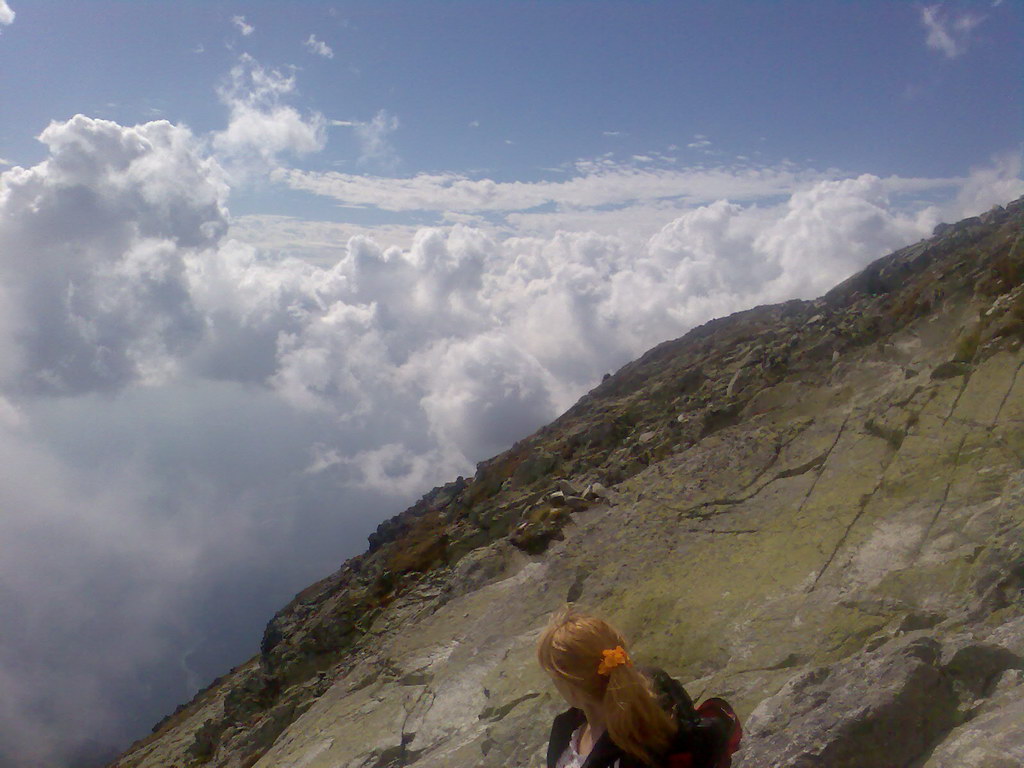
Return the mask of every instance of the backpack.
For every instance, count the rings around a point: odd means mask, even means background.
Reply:
[[[678,724],[678,731],[662,761],[664,768],[731,768],[733,754],[739,749],[743,731],[739,718],[727,700],[717,697],[709,698],[696,707],[682,685],[662,670],[652,669],[649,673],[656,686],[660,691],[663,704],[674,713]]]
[[[665,764],[666,768],[731,768],[732,756],[739,748],[743,731],[738,717],[729,703],[722,698],[714,697],[704,701],[694,709],[696,718],[681,726],[676,742],[670,750]]]

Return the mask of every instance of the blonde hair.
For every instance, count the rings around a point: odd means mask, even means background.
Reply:
[[[585,696],[603,705],[607,731],[616,745],[627,753],[648,763],[667,748],[677,730],[676,722],[661,706],[648,678],[630,663],[620,664],[605,674],[598,674],[604,651],[627,646],[624,636],[610,624],[599,618],[565,608],[554,614],[538,643],[537,653],[540,666],[548,673],[564,680]]]

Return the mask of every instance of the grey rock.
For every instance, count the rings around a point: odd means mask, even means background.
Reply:
[[[887,643],[875,651],[863,652],[830,668],[812,669],[793,678],[776,695],[762,702],[752,713],[747,724],[746,744],[735,764],[739,768],[771,765],[777,768],[810,768],[817,765],[832,768],[889,768],[906,765],[925,754],[932,744],[955,725],[959,703],[952,683],[940,669],[941,646],[934,638],[916,633]]]
[[[941,664],[943,670],[963,692],[960,697],[971,699],[987,695],[1003,672],[1021,667],[1021,658],[1017,655],[1001,645],[970,640],[954,639],[944,648]]]
[[[1005,209],[999,205],[995,205],[995,206],[980,216],[980,221],[985,224],[990,224],[998,220],[1001,216],[1005,214]]]
[[[591,502],[580,496],[566,496],[564,499],[564,504],[570,508],[577,511],[586,509],[591,506]]]
[[[942,380],[965,375],[972,371],[972,367],[969,363],[957,361],[947,361],[935,367],[931,372],[930,377],[934,380]]]
[[[1024,657],[1024,616],[1020,616],[1003,624],[991,631],[986,638],[988,642],[1005,648],[1018,657]]]
[[[1015,683],[999,686],[1004,689],[974,717],[967,722],[953,729],[931,754],[922,768],[1020,768],[1024,763],[1024,685],[1020,681],[1020,673],[1016,671],[1005,674],[1015,678]]]
[[[556,488],[566,496],[579,496],[580,492],[573,484],[566,479],[562,478],[556,482]]]

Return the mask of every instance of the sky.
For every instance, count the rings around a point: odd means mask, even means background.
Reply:
[[[87,766],[123,748],[211,679],[256,653],[264,624],[293,594],[361,551],[376,524],[554,418],[610,372],[654,346],[716,316],[793,297],[813,298],[879,256],[929,235],[935,224],[974,215],[1022,195],[1022,5],[1012,0],[945,1],[500,2],[265,2],[0,0],[0,458],[0,764],[20,768]]]

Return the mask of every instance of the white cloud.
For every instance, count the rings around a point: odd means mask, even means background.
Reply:
[[[388,137],[398,129],[400,123],[397,117],[381,109],[371,121],[337,120],[329,120],[331,127],[343,127],[352,128],[359,146],[359,155],[356,162],[360,165],[371,165],[386,170],[391,170],[398,165],[398,156]],[[287,172],[281,171],[278,175],[279,179],[287,177]],[[477,127],[472,122],[469,127]]]
[[[809,183],[798,188],[783,205],[743,206],[722,201],[680,212],[662,211],[673,219],[639,248],[621,238],[582,231],[500,239],[463,225],[420,232],[409,248],[382,250],[363,238],[354,238],[332,269],[308,275],[319,303],[308,302],[297,330],[280,338],[274,386],[295,405],[360,418],[375,411],[377,397],[418,409],[427,418],[436,447],[456,466],[504,440],[494,414],[520,413],[525,423],[538,423],[567,405],[602,374],[660,340],[710,318],[757,303],[817,295],[875,257],[928,233],[936,218],[931,208],[900,212],[889,196],[918,185],[863,175],[855,179]],[[487,387],[476,387],[485,370]],[[230,284],[253,282],[236,276]]]
[[[1022,167],[1021,153],[1010,153],[1005,155],[995,157],[990,165],[974,168],[968,177],[958,190],[955,200],[945,206],[939,208],[935,215],[937,220],[955,221],[964,217],[978,215],[993,207],[1024,195],[1024,181],[1021,177]]]
[[[825,177],[821,173],[792,170],[786,167],[752,169],[748,168],[687,169],[641,168],[599,162],[581,166],[578,175],[565,181],[499,182],[489,179],[473,179],[457,173],[420,174],[407,178],[374,177],[334,172],[321,173],[282,168],[276,177],[293,188],[335,198],[346,205],[369,206],[392,211],[522,211],[552,203],[573,208],[631,204],[637,200],[676,199],[690,203],[709,202],[722,197],[748,200],[788,194],[798,183]]]
[[[50,158],[31,169],[15,168],[0,176],[0,259],[10,319],[0,331],[0,338],[20,338],[17,353],[7,357],[1,375],[5,386],[25,390],[72,394],[95,389],[117,388],[137,378],[161,378],[176,357],[202,333],[203,320],[193,308],[184,277],[184,255],[213,246],[227,228],[223,202],[226,192],[217,164],[200,156],[198,145],[187,129],[161,121],[131,128],[78,115],[66,123],[52,123],[38,138],[49,148]]]
[[[950,181],[891,179],[802,180],[793,171],[652,173],[612,167],[560,183],[508,185],[465,180],[464,208],[531,207],[550,200],[583,206],[574,212],[513,214],[502,226],[479,228],[479,219],[452,212],[447,217],[470,222],[445,229],[397,228],[386,250],[366,237],[367,229],[284,218],[248,217],[235,224],[243,238],[273,249],[291,241],[319,256],[321,266],[297,259],[267,260],[250,246],[223,239],[227,224],[220,171],[186,130],[162,122],[131,128],[80,117],[43,132],[52,156],[33,169],[15,169],[3,175],[5,305],[6,386],[22,392],[78,393],[172,380],[183,375],[264,383],[298,408],[324,410],[352,423],[376,419],[382,398],[404,404],[455,462],[475,460],[486,442],[459,412],[487,424],[468,379],[502,359],[513,367],[495,369],[512,406],[550,415],[602,372],[661,339],[712,316],[758,302],[820,292],[870,259],[926,232],[937,214],[932,208],[900,214],[889,199]],[[1016,165],[976,172],[962,188],[962,207],[985,205],[1020,188]],[[768,206],[718,202],[697,206],[654,199],[608,212],[593,207],[681,187],[695,198],[720,189],[766,201]],[[287,77],[255,70],[253,92],[288,93]],[[636,183],[623,197],[623,181]]]
[[[312,34],[303,43],[306,48],[312,53],[319,56],[330,59],[334,56],[333,50],[324,42],[318,39]]]
[[[247,23],[245,17],[242,15],[236,15],[232,17],[231,22],[243,36],[248,36],[252,34],[255,28],[250,24]]]
[[[808,189],[795,192],[788,202],[785,215],[758,233],[754,241],[754,250],[765,254],[778,275],[766,284],[766,296],[812,298],[826,291],[843,276],[851,274],[879,256],[930,233],[931,222],[894,211],[884,182],[875,176],[863,175],[855,179],[822,182]]]
[[[921,6],[921,21],[927,31],[926,44],[928,48],[940,52],[948,58],[955,58],[965,53],[969,46],[974,29],[984,21],[985,17],[970,13],[964,13],[948,17],[941,5]]]
[[[632,246],[641,246],[655,232],[668,223],[682,215],[692,207],[683,202],[675,200],[654,200],[610,208],[593,207],[581,208],[571,208],[567,206],[563,209],[551,212],[513,212],[504,216],[506,227],[501,231],[510,231],[522,236],[550,238],[560,231],[573,232],[591,232],[597,234],[613,236]]]
[[[698,150],[705,150],[712,145],[712,142],[705,136],[701,134],[694,134],[693,141],[687,144],[687,148]]]
[[[0,25],[9,25],[13,23],[16,14],[10,7],[7,0],[0,0]]]
[[[390,135],[399,128],[399,118],[381,109],[370,122],[358,123],[355,127],[355,132],[360,144],[360,151],[359,162],[385,168],[393,168],[398,162],[397,154],[389,139]]]
[[[314,113],[304,116],[292,106],[285,104],[283,99],[295,89],[294,74],[287,76],[277,69],[266,69],[248,54],[243,54],[218,92],[221,101],[231,110],[227,129],[213,134],[213,147],[231,169],[242,174],[255,171],[262,172],[277,165],[281,155],[302,155],[321,150],[326,142],[326,121],[320,113]]]
[[[321,453],[314,452],[314,462],[307,471],[313,473],[336,467],[343,467],[352,471],[351,487],[372,490],[396,491],[411,498],[437,482],[439,465],[448,469],[445,477],[449,478],[464,468],[457,465],[444,465],[444,455],[438,452],[417,452],[400,443],[388,443],[376,448],[358,452],[350,456],[343,456],[335,449],[326,450],[321,446]]]
[[[384,249],[392,247],[409,248],[421,226],[417,225],[380,225],[370,226],[328,221],[300,219],[296,217],[263,214],[232,217],[229,235],[264,252],[299,258],[324,268],[330,268],[346,255],[348,241],[354,237],[371,238]],[[481,223],[477,217],[452,214],[452,224],[457,216],[465,223]]]
[[[506,448],[527,430],[538,427],[550,419],[555,411],[552,394],[551,374],[539,360],[518,344],[513,336],[499,328],[467,338],[439,340],[414,356],[407,366],[406,375],[423,382],[425,392],[420,402],[443,457],[491,456]]]

